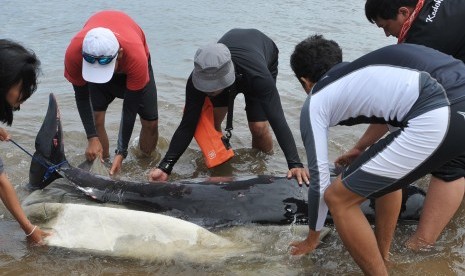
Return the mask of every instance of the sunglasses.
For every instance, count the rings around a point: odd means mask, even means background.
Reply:
[[[88,54],[84,52],[82,52],[82,55],[85,61],[89,63],[93,64],[97,61],[100,65],[106,65],[108,64],[117,56],[118,52],[117,52],[112,56],[96,56]]]

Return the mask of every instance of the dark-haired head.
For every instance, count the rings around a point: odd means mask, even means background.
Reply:
[[[305,78],[313,83],[315,83],[330,69],[337,64],[342,62],[342,51],[338,44],[334,41],[325,39],[322,35],[312,35],[295,46],[294,52],[292,54],[290,60],[291,67],[299,81],[303,84],[301,78]]]
[[[399,8],[404,7],[414,7],[418,4],[418,0],[367,0],[365,4],[365,14],[369,22],[374,23],[377,19],[392,20],[396,19],[399,11]]]
[[[30,51],[19,44],[13,41],[5,39],[0,39],[0,121],[9,125],[11,125],[13,120],[13,111],[19,110],[19,105],[29,98],[35,91],[37,87],[37,80],[40,66],[40,62],[34,52]],[[12,100],[11,93],[15,92],[19,88],[19,93]]]

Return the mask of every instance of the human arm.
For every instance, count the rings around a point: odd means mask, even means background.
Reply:
[[[265,112],[270,125],[285,156],[288,166],[287,178],[295,177],[299,185],[305,184],[308,185],[310,176],[308,170],[305,169],[299,158],[296,145],[291,131],[285,117],[282,107],[277,89],[274,80],[270,74],[262,77],[255,77],[253,83],[253,90],[260,94],[257,96]]]
[[[142,44],[138,44],[129,50],[123,52],[123,48],[120,49],[117,71],[122,72],[126,75],[125,90],[123,97],[123,103],[116,150],[112,165],[110,169],[110,176],[121,171],[123,160],[127,157],[129,142],[132,135],[137,114],[141,106],[149,104],[143,102],[146,93],[151,93],[151,89],[149,89],[150,81],[150,76],[153,75],[152,69],[150,63],[150,56],[148,56]]]
[[[388,130],[387,124],[370,124],[366,131],[352,149],[337,158],[334,162],[337,165],[343,166],[347,166],[361,154],[369,147],[385,135]]]
[[[329,123],[325,119],[324,112],[319,111],[319,102],[311,109],[310,104],[311,95],[306,101],[302,109],[300,125],[302,139],[306,150],[311,178],[308,193],[309,234],[304,241],[291,243],[292,249],[290,254],[297,255],[306,254],[314,250],[318,245],[319,233],[323,227],[328,212],[328,208],[324,200],[324,193],[330,182],[330,178],[328,161],[327,138],[328,127]]]
[[[205,94],[195,89],[193,86],[191,78],[189,78],[186,87],[186,102],[184,112],[180,124],[173,135],[167,152],[158,166],[150,171],[149,176],[149,181],[164,181],[168,179],[174,165],[187,148],[192,140],[193,138],[206,96]]]
[[[78,111],[88,139],[88,145],[85,153],[87,161],[91,161],[98,157],[102,158],[103,149],[97,134],[95,124],[91,102],[88,88],[87,84],[83,86],[72,85],[75,92],[75,98]]]
[[[76,105],[88,140],[88,144],[85,153],[86,159],[91,161],[100,156],[101,158],[103,150],[96,131],[92,107],[88,87],[88,83],[82,78],[82,38],[74,37],[66,50],[64,64],[64,76],[74,87]]]
[[[28,235],[27,238],[33,242],[39,244],[44,244],[43,239],[50,234],[45,232],[38,227],[34,225],[29,221],[24,212],[21,206],[15,191],[8,178],[5,172],[0,172],[0,197],[5,206],[18,222],[26,235]]]
[[[126,158],[128,149],[129,142],[132,134],[139,107],[143,98],[143,90],[133,91],[128,89],[124,95],[124,97],[118,138],[117,145],[116,154],[113,161],[112,166],[110,170],[110,175],[113,175],[121,170],[123,160]]]

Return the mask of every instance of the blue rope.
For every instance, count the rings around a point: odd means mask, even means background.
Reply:
[[[13,140],[11,138],[9,141],[11,142],[27,154],[35,161],[47,169],[47,170],[44,176],[44,181],[46,180],[55,172],[64,164],[68,162],[65,160],[62,162],[56,165],[48,166],[43,160],[39,159],[34,156],[21,146]]]
[[[68,162],[65,160],[60,163],[59,164],[48,167],[46,172],[44,176],[44,181],[46,180],[55,172],[64,164]]]

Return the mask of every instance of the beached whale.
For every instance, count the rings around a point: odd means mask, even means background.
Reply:
[[[199,257],[204,260],[212,257],[216,258],[226,251],[230,254],[248,251],[246,249],[195,224],[179,219],[159,214],[116,208],[89,205],[66,203],[37,203],[24,207],[25,211],[33,223],[41,224],[41,228],[53,234],[45,239],[48,246],[63,247],[75,250],[94,252],[99,254],[148,260],[157,259],[171,259],[178,256],[195,262]]]
[[[172,182],[146,182],[142,183],[114,179],[107,177],[95,175],[87,171],[69,165],[64,154],[63,134],[59,109],[54,95],[50,93],[48,110],[42,126],[37,135],[35,143],[36,150],[30,168],[30,185],[37,189],[42,189],[58,178],[64,177],[75,185],[76,190],[99,202],[111,202],[125,205],[140,210],[167,214],[208,227],[235,225],[250,223],[281,225],[293,223],[306,223],[308,211],[307,196],[307,188],[299,187],[295,181],[283,177],[269,176],[259,176],[188,180]],[[404,193],[404,197],[402,209],[399,219],[404,220],[417,220],[421,211],[425,194],[422,190],[411,185]],[[362,205],[365,214],[371,219],[374,214],[374,206],[369,200]]]
[[[24,209],[30,220],[52,234],[44,240],[48,246],[67,248],[72,250],[94,254],[137,259],[150,261],[157,260],[178,260],[204,264],[205,263],[220,262],[230,258],[241,258],[246,254],[255,254],[261,245],[252,236],[244,237],[242,233],[278,233],[288,240],[303,239],[308,229],[306,225],[279,226],[273,225],[246,225],[223,229],[214,233],[193,223],[161,214],[131,210],[115,206],[110,207],[92,204],[60,203],[41,202],[27,205]],[[320,239],[322,239],[330,233],[330,229],[325,227],[321,230]],[[32,197],[38,196],[39,190],[32,193]],[[240,240],[234,237],[241,236]]]

